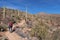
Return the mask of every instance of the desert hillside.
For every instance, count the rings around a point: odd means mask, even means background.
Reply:
[[[29,14],[28,12],[27,17],[27,21],[26,18],[26,12],[21,11],[12,9],[4,8],[0,8],[0,25],[1,23],[1,22],[6,25],[7,25],[7,23],[11,20],[16,22],[18,24],[23,26],[18,26],[21,28],[17,28],[15,32],[16,33],[21,37],[22,35],[23,37],[21,38],[25,37],[23,38],[27,37],[27,40],[33,40],[34,39],[35,40],[36,37],[36,40],[39,40],[37,39],[41,40],[60,40],[59,35],[60,37],[59,33],[60,35],[60,14],[48,14],[41,12],[42,13],[33,14]],[[20,24],[18,23],[22,20],[20,19],[24,20],[24,22],[24,24],[23,24],[22,25],[23,22],[21,24]],[[4,19],[4,17],[5,17],[5,18]],[[3,24],[3,26],[4,26],[4,25]],[[30,29],[30,30],[29,31],[29,29]],[[9,32],[9,34],[10,34],[10,33]],[[56,36],[56,39],[55,38]]]

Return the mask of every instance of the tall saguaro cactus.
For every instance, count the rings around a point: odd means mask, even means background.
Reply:
[[[12,12],[10,14],[12,18],[12,15],[13,17],[12,10],[9,10]]]
[[[6,16],[5,11],[5,6],[3,9],[3,18],[7,17]]]
[[[20,15],[19,10],[17,10],[18,12],[18,17]]]
[[[26,8],[26,22],[27,20],[27,6]]]

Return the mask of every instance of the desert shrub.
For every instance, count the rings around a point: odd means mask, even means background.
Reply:
[[[36,37],[40,39],[38,40],[44,40],[48,32],[47,31],[46,26],[42,23],[40,24],[35,25],[35,27],[32,27],[31,34],[31,36],[35,36]]]
[[[4,25],[0,25],[0,31],[6,31],[8,27],[7,25],[3,24]]]
[[[0,40],[8,40],[8,38],[6,37],[0,37]]]
[[[60,40],[60,29],[58,29],[54,32],[53,32],[52,36],[52,40]]]

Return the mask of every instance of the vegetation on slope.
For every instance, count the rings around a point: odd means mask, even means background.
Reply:
[[[33,27],[32,28],[31,32],[31,36],[35,36],[36,37],[40,39],[38,40],[44,40],[46,37],[48,33],[47,29],[45,24],[41,22],[37,22],[39,23],[37,24]]]
[[[50,34],[54,32],[55,31],[57,30],[54,30],[52,29],[59,28],[60,24],[60,16],[55,14],[54,15],[48,14],[41,14],[43,15],[39,14],[27,14],[27,21],[26,18],[26,12],[19,11],[19,17],[18,14],[18,10],[8,9],[6,8],[5,12],[6,14],[6,18],[3,20],[2,21],[3,14],[2,10],[3,11],[2,7],[0,10],[0,15],[1,13],[0,18],[0,23],[1,21],[6,24],[11,20],[15,20],[13,21],[19,22],[21,18],[26,20],[26,22],[27,26],[28,26],[27,22],[31,21],[32,23],[31,28],[32,26],[31,30],[32,28],[31,32],[31,36],[33,36],[37,37],[42,40],[46,40],[44,39],[49,40],[50,40],[50,39],[47,39],[46,38],[47,35],[47,38],[51,35],[48,36],[47,34]],[[53,40],[55,39],[51,39],[51,40]],[[57,40],[59,38],[56,39]],[[48,32],[49,32],[50,33],[48,33]],[[58,32],[55,32],[56,33]],[[54,35],[54,34],[53,33],[53,35]],[[56,37],[57,37],[57,36],[56,35]],[[52,36],[52,38],[53,38],[53,37]]]

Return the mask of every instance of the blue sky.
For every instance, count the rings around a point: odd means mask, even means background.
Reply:
[[[60,14],[60,0],[0,0],[0,7],[3,7],[4,6],[8,8],[17,9],[23,11],[27,10],[26,9],[26,6],[28,11],[28,12],[33,14],[41,12],[51,13],[52,15],[52,13],[55,14]]]

